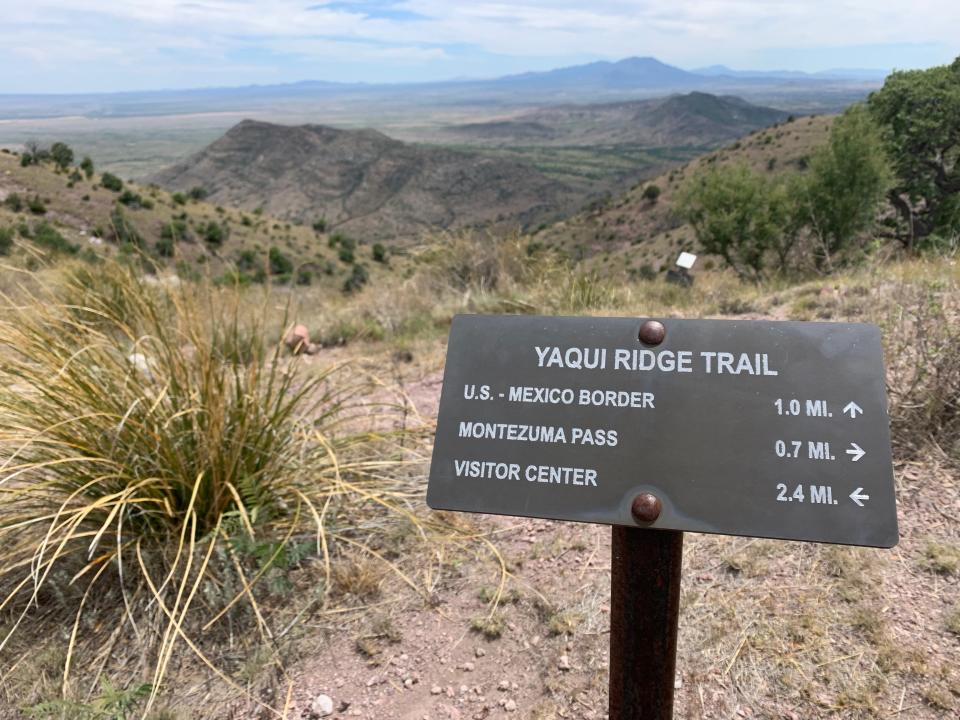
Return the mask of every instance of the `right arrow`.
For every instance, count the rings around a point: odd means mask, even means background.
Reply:
[[[852,401],[843,408],[843,412],[848,414],[852,419],[856,419],[857,415],[863,413],[863,409],[858,405]]]
[[[852,461],[856,462],[860,460],[866,453],[860,446],[855,443],[851,442],[851,448],[846,450],[845,453],[851,456]]]
[[[863,508],[864,504],[862,501],[869,500],[869,495],[862,494],[863,488],[861,487],[852,492],[849,497],[859,506]]]

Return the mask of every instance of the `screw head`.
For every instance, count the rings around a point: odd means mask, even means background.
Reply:
[[[648,345],[658,345],[663,342],[666,332],[664,325],[660,322],[655,320],[647,320],[641,327],[639,333],[639,340]]]
[[[643,524],[648,524],[657,520],[661,513],[662,509],[662,504],[659,498],[650,493],[642,493],[635,497],[631,505],[631,513],[636,522]]]

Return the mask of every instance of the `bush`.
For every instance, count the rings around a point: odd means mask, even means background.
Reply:
[[[83,172],[88,180],[92,178],[94,174],[95,170],[94,164],[91,158],[86,155],[82,160],[79,167]]]
[[[174,204],[181,206],[187,204],[187,198],[185,194],[181,192],[176,192],[172,194],[171,198]]]
[[[121,209],[117,207],[110,216],[111,228],[111,236],[114,242],[122,246],[141,248],[145,245],[142,237],[137,230],[130,222]]]
[[[321,218],[316,220],[312,225],[314,231],[319,234],[326,232],[327,226],[327,222],[325,218]]]
[[[388,519],[408,512],[402,498],[413,490],[390,477],[391,451],[375,437],[336,423],[363,388],[330,371],[306,374],[281,359],[280,346],[268,339],[263,315],[252,316],[235,291],[150,284],[115,262],[94,269],[72,268],[55,288],[38,290],[23,312],[0,311],[0,345],[6,349],[0,372],[0,411],[3,445],[17,448],[16,463],[0,468],[0,487],[13,488],[0,508],[0,604],[17,615],[42,616],[65,605],[84,635],[82,643],[55,641],[67,656],[62,681],[86,666],[78,654],[116,642],[136,642],[147,657],[156,658],[152,674],[156,694],[181,634],[196,637],[202,627],[252,616],[228,612],[236,603],[253,605],[263,598],[270,569],[288,567],[310,553],[319,556],[330,584],[330,553],[339,548],[344,531],[397,532]],[[213,601],[197,590],[211,586],[224,595]],[[149,715],[151,694],[142,713]]]
[[[347,246],[341,246],[338,251],[338,259],[345,264],[353,264],[355,261],[355,257],[354,248]]]
[[[33,229],[32,235],[34,242],[38,245],[54,252],[69,254],[76,254],[80,247],[67,241],[60,232],[47,222],[40,222]]]
[[[270,248],[268,255],[269,268],[272,275],[283,276],[290,276],[293,271],[293,263],[280,249],[274,246]]]
[[[165,258],[171,258],[175,256],[176,252],[176,241],[171,237],[166,238],[162,237],[155,242],[155,249],[158,256]]]
[[[655,184],[651,184],[646,186],[642,194],[642,198],[652,203],[656,203],[661,194],[661,190],[659,186]]]
[[[204,241],[208,244],[215,247],[220,247],[228,236],[228,231],[226,226],[220,224],[212,220],[200,227],[200,233]]]
[[[312,284],[313,280],[313,271],[307,268],[302,267],[297,270],[296,281],[297,285],[304,286],[308,286]]]
[[[0,256],[5,256],[9,254],[14,244],[14,238],[15,234],[13,228],[0,228]]]
[[[101,186],[108,190],[119,193],[123,190],[124,184],[121,178],[111,173],[107,172],[101,176]]]
[[[160,235],[161,239],[175,241],[173,242],[191,241],[192,237],[186,222],[180,219],[176,219],[164,224],[161,228]]]
[[[208,191],[204,188],[200,186],[195,186],[188,191],[188,196],[193,200],[197,201],[201,201],[208,197]]]
[[[33,214],[38,215],[46,214],[47,210],[46,204],[44,202],[37,194],[32,199],[28,200],[27,205],[28,210]]]
[[[372,257],[375,262],[386,264],[387,260],[387,248],[381,243],[375,243],[372,247]]]
[[[128,189],[125,189],[118,198],[118,202],[133,209],[139,208],[143,206],[143,198],[138,194],[134,193]]]
[[[343,291],[346,293],[352,293],[358,291],[367,284],[369,277],[366,267],[362,265],[353,265],[352,272],[343,285]]]

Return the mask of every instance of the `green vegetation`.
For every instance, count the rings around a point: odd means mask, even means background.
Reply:
[[[111,238],[115,243],[125,247],[143,248],[144,244],[142,236],[120,208],[116,207],[110,216]]]
[[[40,222],[34,226],[32,233],[32,239],[38,245],[48,250],[61,253],[70,254],[75,254],[80,251],[78,246],[67,241],[53,226],[46,222]]]
[[[106,172],[101,177],[101,186],[111,191],[119,193],[123,190],[124,184],[121,179],[112,173]]]
[[[14,192],[8,195],[3,201],[3,205],[8,209],[15,213],[22,212],[24,205],[24,201],[18,193]]]
[[[757,280],[763,277],[771,253],[785,262],[797,237],[791,226],[791,207],[785,188],[781,185],[773,184],[744,165],[726,166],[713,165],[692,179],[685,188],[680,201],[680,212],[692,226],[705,253],[719,255],[741,278]]]
[[[0,344],[6,349],[0,369],[0,447],[17,447],[16,462],[0,468],[0,483],[7,490],[0,527],[0,603],[13,611],[4,630],[4,643],[25,633],[30,643],[30,618],[45,613],[49,596],[70,607],[65,639],[55,639],[64,659],[59,685],[70,689],[71,675],[86,670],[85,661],[121,636],[135,639],[151,663],[149,690],[135,692],[140,717],[148,714],[173,658],[174,648],[214,626],[264,634],[259,605],[272,592],[268,584],[275,567],[292,568],[308,556],[316,558],[322,584],[334,588],[334,553],[341,545],[377,564],[378,555],[355,541],[357,527],[378,527],[389,533],[408,518],[404,497],[390,471],[394,452],[384,438],[337,424],[363,387],[331,370],[306,374],[285,361],[262,312],[252,311],[235,289],[218,290],[207,285],[174,288],[147,282],[133,269],[109,262],[94,269],[81,265],[66,269],[60,281],[19,301],[15,312],[0,312]],[[380,567],[367,574],[383,582]]]
[[[379,242],[372,245],[372,259],[376,262],[386,264],[388,259],[386,246]]]
[[[327,227],[327,223],[326,218],[321,218],[313,222],[312,227],[315,232],[319,234],[326,232]]]
[[[960,230],[960,100],[960,56],[953,64],[924,70],[895,72],[888,77],[882,89],[872,94],[867,105],[881,128],[898,179],[887,196],[899,219],[892,233],[907,248],[933,246],[955,239]]]
[[[215,247],[220,247],[228,236],[228,229],[226,225],[218,223],[213,220],[211,220],[199,228],[199,232],[203,240],[209,245]]]
[[[35,196],[27,201],[27,208],[33,215],[44,215],[47,211],[46,203],[37,195],[33,195]]]
[[[0,256],[4,256],[8,255],[13,247],[15,234],[13,228],[0,228]]]
[[[358,291],[364,287],[369,280],[369,274],[367,269],[364,265],[358,264],[354,264],[351,269],[351,274],[344,283],[343,290],[346,293],[353,293]]]
[[[89,156],[85,156],[82,160],[79,166],[84,173],[85,177],[89,180],[93,177],[95,172],[95,168],[94,164],[92,160]]]
[[[293,271],[293,262],[277,247],[274,246],[270,248],[268,255],[268,261],[271,275],[289,278]]]
[[[199,186],[196,186],[191,188],[188,192],[189,198],[195,201],[200,201],[205,200],[208,195],[208,191],[204,188]]]
[[[645,199],[652,203],[656,203],[661,194],[661,188],[657,185],[651,183],[645,187],[642,196]]]
[[[59,171],[64,171],[74,163],[74,152],[68,145],[62,142],[55,142],[50,149],[50,156]]]

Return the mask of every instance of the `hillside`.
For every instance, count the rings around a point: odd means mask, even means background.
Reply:
[[[773,175],[784,172],[798,172],[813,149],[827,140],[832,116],[819,116],[793,120],[757,131],[725,147],[700,157],[649,181],[637,184],[624,194],[597,201],[580,213],[537,234],[537,240],[546,245],[563,248],[574,258],[585,258],[605,272],[645,274],[671,266],[680,250],[696,250],[692,230],[676,217],[673,211],[673,201],[685,178],[701,167],[713,163],[745,163],[755,170]],[[662,191],[655,202],[643,196],[647,185],[655,185]]]
[[[660,99],[602,104],[553,106],[523,113],[513,118],[494,122],[461,124],[443,131],[442,135],[480,144],[504,145],[515,144],[580,145],[639,145],[661,147],[707,147],[730,141],[757,129],[785,120],[789,113],[772,108],[755,105],[734,96],[717,96],[699,91]]]
[[[247,213],[208,202],[186,193],[169,193],[156,187],[124,182],[120,191],[105,187],[107,174],[85,178],[82,173],[56,172],[50,163],[21,168],[19,155],[0,151],[0,233],[10,233],[13,244],[2,259],[6,265],[32,267],[78,257],[93,262],[105,256],[140,255],[159,268],[168,267],[184,277],[228,278],[237,270],[241,279],[271,279],[275,283],[320,284],[340,288],[360,270],[372,279],[392,270],[387,263],[374,261],[373,248],[360,245],[347,250],[325,229],[297,225],[260,213]]]
[[[251,211],[258,208],[273,216],[309,224],[323,217],[329,227],[366,239],[411,240],[426,230],[451,229],[495,223],[530,226],[560,217],[573,208],[577,197],[566,185],[550,179],[526,164],[443,148],[415,145],[395,140],[373,130],[341,130],[312,124],[293,127],[249,120],[241,122],[201,152],[153,176],[151,180],[168,189],[183,191],[196,186],[204,187],[212,201]]]

